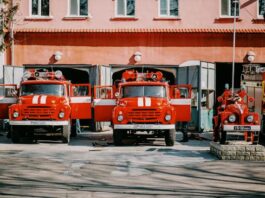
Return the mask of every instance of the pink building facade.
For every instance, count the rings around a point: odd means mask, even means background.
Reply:
[[[227,63],[231,65],[232,59],[233,29],[233,18],[234,8],[233,0],[103,0],[13,0],[13,3],[19,3],[19,8],[14,25],[15,41],[13,49],[7,53],[6,64],[13,64],[18,66],[32,64],[51,64],[60,65],[67,64],[74,65],[79,64],[102,65],[170,65],[177,66],[187,61],[198,60],[216,63],[217,67],[223,67]],[[265,0],[250,1],[246,0],[240,0],[238,8],[236,23],[236,63],[240,65],[247,62],[247,55],[250,50],[255,53],[254,63],[265,64],[265,22],[264,18]],[[138,51],[141,55],[141,59],[138,63],[133,59]],[[60,60],[55,60],[55,52],[60,53]]]
[[[15,38],[15,45],[13,54],[15,65],[34,64],[123,64],[135,64],[132,58],[136,52],[140,52],[143,56],[139,64],[159,64],[178,65],[189,60],[201,60],[213,62],[232,62],[232,43],[233,21],[231,0],[143,0],[26,0],[18,0],[20,6],[14,26]],[[265,63],[265,22],[263,16],[264,0],[251,1],[247,0],[241,0],[236,26],[237,34],[236,62],[243,63],[246,59],[247,52],[252,51],[256,54],[255,63]],[[56,62],[52,62],[52,57],[56,51],[61,51],[62,59]],[[132,14],[128,13],[129,8],[134,10]],[[134,3],[132,8],[129,3]],[[10,59],[6,58],[8,64]]]

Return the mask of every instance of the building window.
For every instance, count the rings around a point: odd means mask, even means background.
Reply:
[[[178,14],[178,0],[160,0],[160,16],[166,16],[171,17],[178,16],[179,12]]]
[[[31,5],[32,10],[31,12],[32,16],[49,16],[49,11],[50,13],[49,6],[49,0],[33,0],[31,1],[32,5],[31,3],[32,7]]]
[[[88,0],[69,0],[70,2],[70,6],[69,4],[70,10],[70,16],[87,16],[88,14]]]
[[[234,0],[221,0],[221,16],[225,16],[229,17],[234,16],[234,11],[235,7]],[[236,3],[236,16],[239,16],[239,3]]]
[[[135,16],[135,0],[118,0],[116,1],[117,3],[116,8],[117,12],[117,16]]]
[[[259,0],[259,4],[258,8],[259,10],[258,11],[259,15],[264,17],[265,19],[265,0]]]

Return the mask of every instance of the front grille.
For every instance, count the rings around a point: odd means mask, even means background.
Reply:
[[[161,111],[160,111],[157,109],[142,109],[138,108],[140,109],[131,109],[131,111],[129,111],[127,115],[127,119],[131,122],[143,122],[141,123],[148,122],[158,122],[160,119],[161,115]]]
[[[51,119],[53,115],[54,114],[56,109],[54,107],[48,106],[29,106],[22,110],[22,115],[24,119],[33,120],[40,120]]]

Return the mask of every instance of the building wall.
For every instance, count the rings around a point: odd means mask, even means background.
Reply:
[[[15,59],[16,65],[31,64],[121,64],[135,64],[133,54],[138,51],[142,53],[142,60],[139,64],[155,64],[178,65],[188,60],[200,60],[212,62],[231,62],[232,58],[232,34],[198,33],[20,33],[16,35]],[[238,34],[237,39],[236,58],[236,62],[244,62],[248,51],[253,50],[256,54],[255,62],[260,63],[265,63],[265,34]],[[56,51],[62,52],[62,59],[56,62],[53,56]]]
[[[220,4],[221,0],[179,0],[179,17],[176,19],[165,19],[159,18],[158,8],[159,4],[159,0],[136,0],[136,11],[135,18],[130,20],[127,18],[122,19],[115,17],[115,0],[89,0],[89,7],[90,17],[86,18],[82,17],[78,18],[68,18],[68,0],[50,0],[50,17],[43,18],[31,17],[30,14],[30,7],[29,2],[32,0],[13,0],[19,2],[20,8],[17,17],[16,29],[68,29],[115,29],[138,28],[153,28],[158,29],[177,28],[179,29],[196,28],[200,29],[207,28],[221,29],[233,27],[233,19],[220,17]],[[264,24],[262,20],[258,20],[258,15],[257,8],[258,4],[256,0],[240,0],[240,16],[238,21],[237,28],[247,28],[264,29]]]
[[[39,18],[30,16],[30,0],[18,0],[20,3],[19,11],[16,17],[15,30],[15,51],[14,53],[15,65],[33,64],[136,64],[133,60],[133,54],[138,51],[142,53],[142,60],[139,64],[160,64],[177,65],[188,60],[201,60],[215,62],[232,62],[232,44],[233,18],[220,18],[220,0],[179,0],[179,17],[175,19],[163,18],[159,18],[158,13],[158,8],[159,0],[136,0],[136,16],[133,18],[119,18],[115,17],[115,0],[89,0],[89,17],[85,17],[74,18],[68,17],[68,0],[50,0],[50,17]],[[237,22],[237,29],[240,33],[237,34],[236,62],[241,63],[245,61],[247,52],[251,50],[256,53],[255,63],[265,63],[265,21],[258,18],[257,9],[257,1],[240,0],[240,16]],[[57,51],[62,52],[62,60],[56,62],[53,55]],[[10,53],[7,53],[7,63],[10,63]]]

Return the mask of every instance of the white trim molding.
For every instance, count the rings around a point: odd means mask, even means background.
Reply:
[[[94,106],[116,106],[116,99],[94,99]]]
[[[65,126],[69,125],[69,121],[49,121],[33,120],[29,120],[15,121],[11,121],[10,119],[9,123],[10,125],[21,126]]]
[[[120,129],[137,130],[164,130],[175,129],[175,125],[173,124],[115,124],[114,127],[114,129]]]

